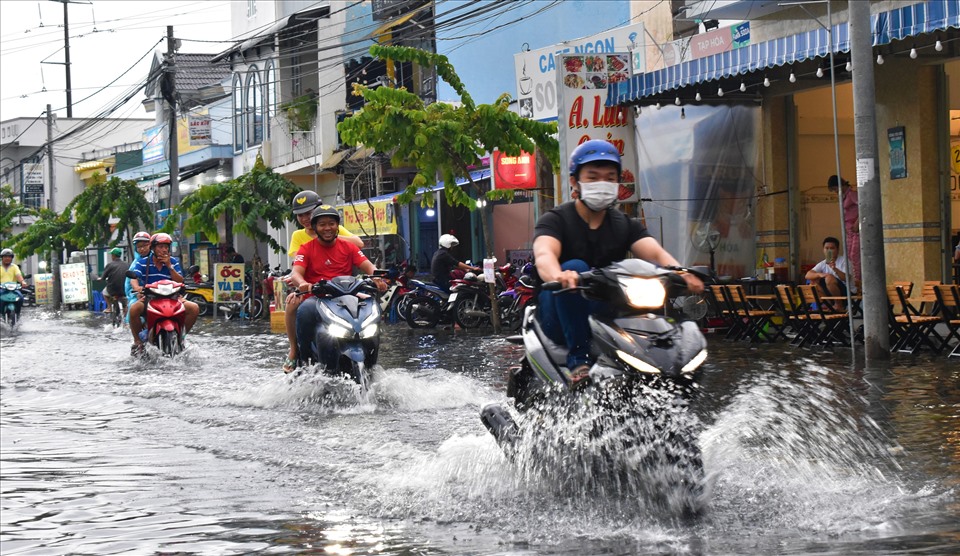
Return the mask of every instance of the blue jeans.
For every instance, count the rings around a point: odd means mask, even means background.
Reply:
[[[591,332],[588,319],[589,315],[606,310],[606,303],[585,298],[578,292],[557,293],[550,291],[542,291],[539,295],[539,318],[542,329],[553,341],[568,347],[567,366],[571,370],[580,365],[591,364],[590,351]],[[561,269],[584,272],[590,269],[586,262],[576,259],[561,263]]]

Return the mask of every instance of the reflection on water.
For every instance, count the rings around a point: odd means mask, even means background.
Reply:
[[[948,552],[960,538],[960,480],[960,371],[941,357],[902,358],[870,370],[850,363],[846,352],[818,353],[781,346],[746,346],[714,341],[693,411],[702,424],[699,442],[712,489],[705,517],[696,523],[681,523],[615,493],[573,496],[569,488],[532,480],[508,461],[478,420],[479,408],[491,401],[503,402],[503,371],[520,357],[518,348],[482,332],[412,331],[403,325],[387,326],[382,356],[369,393],[361,396],[353,384],[308,372],[288,377],[279,372],[286,340],[259,325],[203,320],[188,340],[188,351],[176,359],[131,360],[127,333],[106,327],[103,319],[70,313],[57,320],[29,310],[20,331],[0,330],[0,550],[4,553],[242,553],[300,551],[339,554],[420,554],[847,553]]]

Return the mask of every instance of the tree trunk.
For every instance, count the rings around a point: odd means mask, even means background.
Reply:
[[[481,223],[486,253],[486,258],[493,259],[494,243],[492,229],[490,221],[491,219],[492,206],[488,205],[480,208],[481,218]],[[495,334],[500,334],[499,303],[496,288],[496,282],[488,283],[491,306],[491,320]],[[496,264],[494,264],[494,277],[496,277]]]

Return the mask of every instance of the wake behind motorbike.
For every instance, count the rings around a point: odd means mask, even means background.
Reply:
[[[304,301],[297,311],[297,337],[300,365],[320,363],[328,375],[346,375],[366,390],[369,383],[369,371],[377,362],[381,337],[380,322],[382,313],[376,297],[378,291],[376,286],[369,278],[354,276],[342,276],[312,284],[311,293],[315,296]]]
[[[605,302],[606,312],[589,316],[594,362],[586,379],[573,376],[566,366],[567,348],[550,338],[542,328],[534,307],[525,309],[521,335],[509,339],[524,346],[525,353],[519,365],[509,370],[507,396],[514,399],[518,417],[501,404],[489,404],[481,410],[481,420],[510,459],[528,466],[540,473],[561,468],[580,472],[554,477],[583,484],[594,482],[606,492],[611,488],[648,492],[678,501],[682,512],[696,511],[702,488],[702,462],[694,431],[694,417],[686,410],[693,393],[698,369],[707,358],[706,341],[696,323],[671,312],[675,307],[668,302],[668,292],[685,290],[686,284],[676,269],[661,268],[639,259],[628,259],[601,269],[581,273],[577,291],[589,299]],[[545,283],[545,290],[559,290],[559,283]]]

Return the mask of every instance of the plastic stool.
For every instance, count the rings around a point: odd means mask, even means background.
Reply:
[[[91,302],[89,304],[89,310],[96,312],[103,312],[107,307],[105,299],[100,291],[94,291],[93,293]]]

